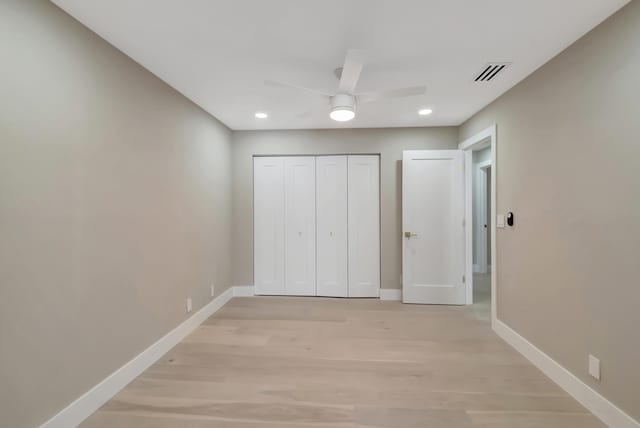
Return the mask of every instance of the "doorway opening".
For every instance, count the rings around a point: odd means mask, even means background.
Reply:
[[[496,319],[497,307],[496,290],[497,286],[496,233],[496,225],[494,220],[496,215],[496,176],[497,172],[496,157],[496,126],[493,125],[459,144],[459,149],[465,151],[465,169],[466,219],[468,219],[466,230],[466,252],[467,304],[474,304],[478,314],[483,314],[486,318],[493,325]]]
[[[490,312],[489,307],[491,303],[491,253],[490,249],[491,241],[491,208],[490,204],[491,184],[491,146],[480,150],[472,151],[472,162],[473,166],[472,177],[472,197],[473,257],[473,304],[486,307],[482,313],[486,313],[488,319]]]

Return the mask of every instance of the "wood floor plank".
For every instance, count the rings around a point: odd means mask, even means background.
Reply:
[[[606,428],[606,426],[590,414],[580,413],[535,412],[520,412],[512,411],[510,412],[468,412],[469,417],[472,422],[472,427],[477,428],[511,428],[515,427],[522,428]]]
[[[563,427],[597,428],[605,426],[492,332],[489,325],[488,282],[479,276],[478,304],[464,307],[407,305],[373,299],[343,299],[272,297],[235,298],[147,370],[81,425],[86,428],[110,427],[265,428],[408,428],[421,427],[472,428]]]

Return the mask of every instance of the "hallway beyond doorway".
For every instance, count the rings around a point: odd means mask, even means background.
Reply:
[[[491,273],[484,274],[482,273],[474,273],[473,279],[474,281],[474,293],[473,298],[474,304],[469,307],[478,315],[478,319],[490,323],[491,319]]]

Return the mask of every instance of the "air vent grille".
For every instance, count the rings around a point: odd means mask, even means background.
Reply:
[[[505,62],[492,62],[486,64],[482,69],[480,73],[476,75],[474,81],[479,82],[487,82],[491,81],[496,78],[496,76],[504,71],[511,63]]]

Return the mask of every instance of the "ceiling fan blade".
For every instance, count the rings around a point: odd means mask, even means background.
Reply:
[[[348,51],[345,60],[342,70],[339,87],[341,93],[353,94],[361,73],[365,59],[365,51],[352,49]]]
[[[356,93],[356,97],[359,102],[370,102],[379,100],[399,98],[412,96],[423,95],[426,91],[426,86],[422,85],[424,86],[420,86],[401,88],[384,91],[372,92],[357,94]]]
[[[331,97],[332,95],[319,90],[314,89],[292,84],[283,82],[269,80],[265,80],[264,83],[267,87],[268,86],[283,88],[294,89],[304,91],[315,95],[319,95],[325,97]]]

